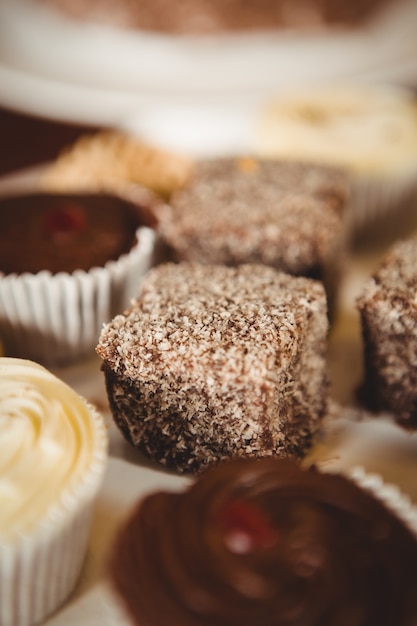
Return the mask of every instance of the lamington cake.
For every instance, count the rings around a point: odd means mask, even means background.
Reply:
[[[388,250],[375,273],[368,281],[357,303],[361,318],[364,347],[365,380],[361,393],[362,398],[372,409],[392,411],[399,423],[412,428],[417,428],[417,244],[417,233],[397,242]]]
[[[164,263],[150,270],[142,281],[139,294],[129,310],[115,317],[103,327],[96,350],[102,359],[108,397],[114,420],[127,440],[146,455],[158,462],[181,472],[195,472],[222,459],[236,456],[257,457],[275,454],[286,457],[303,457],[326,409],[328,396],[328,381],[325,358],[328,323],[325,291],[321,282],[301,277],[294,277],[266,266],[245,264],[235,267],[189,263]]]
[[[344,236],[344,208],[348,195],[349,183],[344,171],[335,168],[275,160],[257,160],[250,157],[205,159],[195,164],[193,172],[185,185],[174,193],[169,204],[160,213],[160,234],[171,250],[175,260],[234,265],[241,263],[262,263],[295,275],[302,275],[323,280],[328,290],[332,291],[342,268]]]

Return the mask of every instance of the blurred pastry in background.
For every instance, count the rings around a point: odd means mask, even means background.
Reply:
[[[319,163],[342,166],[348,169],[352,177],[352,193],[349,210],[351,227],[355,233],[391,211],[395,211],[412,196],[417,186],[417,102],[412,92],[384,85],[354,84],[340,84],[336,83],[286,92],[267,103],[260,112],[255,143],[255,152],[264,158],[304,159]]]
[[[78,580],[85,559],[90,531],[93,507],[100,488],[107,462],[108,433],[104,420],[100,414],[68,385],[38,364],[27,360],[2,357],[0,362],[0,622],[2,626],[31,626],[42,622],[68,599]]]
[[[368,279],[357,302],[361,318],[364,349],[365,380],[361,393],[362,398],[373,410],[386,410],[392,412],[398,422],[405,427],[417,430],[417,300],[416,296],[417,280],[417,235],[413,234],[409,238],[398,241],[391,246],[384,256],[373,276]]]
[[[162,197],[169,197],[172,191],[182,186],[189,176],[192,166],[191,160],[182,155],[156,148],[129,134],[116,130],[104,130],[98,133],[82,135],[73,145],[66,147],[55,161],[48,165],[42,176],[41,184],[43,189],[51,191],[109,190],[122,183],[132,183],[149,189]]]
[[[32,194],[17,194],[0,198],[0,332],[6,352],[10,356],[29,358],[45,364],[64,364],[92,356],[102,324],[125,307],[136,292],[141,278],[153,263],[155,242],[155,232],[147,221],[150,198],[142,194],[135,202],[114,194],[99,193],[49,194],[36,191]]]

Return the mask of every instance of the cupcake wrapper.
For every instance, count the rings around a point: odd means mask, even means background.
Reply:
[[[137,232],[138,242],[131,251],[116,261],[111,261],[101,268],[96,267],[87,272],[78,270],[71,274],[63,273],[53,275],[47,270],[37,274],[7,275],[0,278],[0,334],[4,340],[6,353],[12,356],[27,358],[49,365],[70,362],[94,352],[102,324],[124,309],[136,292],[141,278],[152,265],[155,240],[154,230],[142,226]]]
[[[389,218],[390,215],[396,216],[401,209],[408,203],[417,190],[417,169],[396,178],[388,176],[384,179],[381,175],[377,177],[355,176],[352,181],[351,198],[346,213],[347,226],[350,236],[355,237],[370,228],[383,228],[385,218]]]
[[[59,533],[48,534],[44,532],[41,538],[23,538],[20,547],[0,549],[0,625],[5,626],[27,626],[38,623],[62,604],[74,587],[79,577],[85,556],[91,518],[91,507],[86,506],[74,516],[70,523]]]
[[[362,466],[355,466],[344,472],[345,475],[363,489],[367,491],[380,501],[400,519],[410,530],[415,536],[417,541],[417,506],[412,501],[400,488],[393,484],[385,482],[379,474],[367,472]]]

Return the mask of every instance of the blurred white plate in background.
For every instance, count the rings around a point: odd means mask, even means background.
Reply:
[[[206,152],[227,151],[231,146],[244,149],[253,110],[272,95],[283,89],[335,80],[368,80],[417,85],[417,0],[398,0],[369,27],[341,31],[308,33],[285,32],[196,37],[167,36],[72,21],[29,0],[0,0],[0,103],[26,113],[39,115],[56,120],[118,126],[143,134],[159,143],[196,152],[204,144]]]

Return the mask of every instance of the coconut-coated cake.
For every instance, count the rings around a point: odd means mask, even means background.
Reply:
[[[193,472],[231,456],[262,456],[267,455],[302,456],[326,409],[328,394],[328,381],[325,356],[328,327],[326,296],[321,282],[288,275],[262,265],[216,266],[187,263],[166,263],[153,268],[143,279],[138,296],[130,309],[112,319],[102,330],[96,350],[102,360],[110,406],[116,423],[128,440],[141,451],[158,462],[182,472]]]
[[[416,297],[417,279],[417,234],[393,243],[385,253],[373,275],[368,279],[357,302],[362,326],[364,367],[365,371],[364,381],[361,391],[361,397],[373,410],[386,410],[392,412],[398,422],[409,428],[417,428],[417,301]]]

